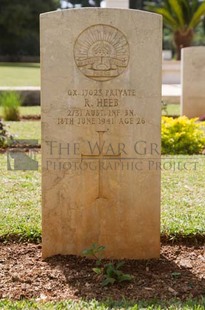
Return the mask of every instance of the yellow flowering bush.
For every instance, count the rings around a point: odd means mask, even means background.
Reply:
[[[170,155],[178,154],[200,154],[205,147],[205,124],[196,122],[197,118],[190,119],[184,116],[175,119],[168,117],[163,116],[162,119],[161,137],[162,139],[162,154],[172,154]]]

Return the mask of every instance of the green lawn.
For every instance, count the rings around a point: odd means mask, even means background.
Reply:
[[[167,106],[167,115],[171,115],[172,116],[176,115],[180,115],[180,104],[168,104]],[[166,115],[165,113],[161,113],[164,115]]]
[[[162,156],[162,168],[161,199],[162,212],[161,215],[161,234],[172,237],[184,236],[205,235],[205,205],[204,201],[205,183],[205,156],[196,155],[194,156]],[[7,159],[6,154],[1,154],[0,157],[1,178],[0,183],[1,203],[2,207],[0,211],[0,235],[5,235],[9,233],[25,236],[32,239],[34,235],[40,237],[41,230],[40,226],[40,171],[8,171],[6,164]],[[22,121],[18,122],[5,122],[10,133],[15,134],[18,139],[36,139],[40,142],[40,121]],[[40,154],[38,158],[40,162]]]
[[[0,188],[1,205],[0,214],[0,236],[7,235],[7,234],[14,235],[18,235],[20,239],[24,237],[31,240],[34,239],[36,240],[39,239],[41,232],[41,219],[40,182],[40,171],[19,171],[7,170],[7,154],[2,154],[0,157],[0,173],[1,171]],[[10,159],[11,167],[12,165],[12,159]],[[38,160],[40,159],[38,155]]]
[[[38,63],[0,63],[0,86],[40,86],[40,64]]]
[[[41,107],[39,106],[21,106],[23,107],[19,107],[20,114],[21,116],[30,115],[40,115],[41,113]],[[3,107],[0,106],[0,117],[2,117],[3,113]]]
[[[23,106],[19,108],[20,110],[20,114],[21,116],[28,115],[40,115],[41,113],[41,107],[39,106]]]
[[[175,237],[180,236],[192,236],[196,234],[205,235],[205,202],[204,198],[205,188],[205,156],[201,155],[189,156],[162,156],[162,171],[161,194],[161,202],[162,206],[161,219],[161,231],[163,235],[167,235]],[[175,172],[174,169],[178,169]]]
[[[41,132],[41,125],[40,121],[20,121],[18,122],[5,122],[6,124],[6,128],[10,134],[15,135],[16,138],[21,139],[35,139],[39,140],[39,144],[40,144]]]
[[[66,309],[79,310],[126,310],[124,309],[131,310],[182,310],[204,310],[204,306],[205,300],[197,301],[192,300],[184,302],[175,300],[167,302],[157,301],[150,302],[143,301],[137,302],[123,300],[118,302],[112,300],[105,302],[100,302],[93,300],[88,302],[84,301],[77,301],[79,302],[71,301],[51,302],[43,303],[32,301],[27,300],[17,301],[7,301],[9,300],[1,301],[0,299],[0,308],[4,310],[31,310],[29,309],[36,310],[34,309],[41,310],[62,310]]]
[[[183,156],[183,158],[178,156],[172,156],[169,158],[162,156],[162,198],[161,231],[162,235],[167,235],[175,238],[183,236],[205,235],[205,207],[204,203],[205,177],[204,171],[205,167],[205,157],[201,156]],[[7,171],[7,158],[6,154],[0,154],[0,161],[1,172],[0,187],[1,204],[0,215],[0,236],[5,236],[9,234],[14,234],[32,240],[40,237],[41,233],[40,200],[40,171]],[[170,161],[176,165],[180,162],[189,164],[190,171],[182,170],[166,170]],[[196,171],[194,167],[196,161]],[[40,163],[40,154],[38,158]]]

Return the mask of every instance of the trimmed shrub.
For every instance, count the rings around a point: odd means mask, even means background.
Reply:
[[[177,154],[189,154],[187,155],[196,154],[200,154],[205,147],[205,124],[196,122],[197,118],[189,119],[184,116],[175,119],[168,117],[162,117],[162,126],[161,130],[162,140],[162,154],[168,154],[172,155]]]
[[[5,92],[1,94],[0,99],[0,104],[3,108],[3,116],[4,120],[9,121],[18,121],[20,118],[19,108],[21,105],[21,98],[19,94],[14,92]]]

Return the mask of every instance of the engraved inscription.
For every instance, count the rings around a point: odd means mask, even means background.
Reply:
[[[75,61],[77,66],[84,75],[89,78],[98,81],[107,81],[112,79],[120,75],[127,68],[129,60],[129,48],[127,40],[125,36],[121,31],[116,28],[112,26],[98,24],[100,25],[94,25],[84,30],[78,37],[75,43],[74,50],[74,55]]]
[[[57,122],[58,125],[131,125],[140,126],[146,123],[145,119],[137,114],[131,109],[115,109],[111,110],[107,109],[79,109],[76,108],[72,109],[68,109],[66,117],[58,117]]]
[[[131,88],[109,88],[98,88],[84,89],[68,89],[67,94],[69,99],[67,100],[68,106],[67,113],[63,115],[58,115],[57,122],[58,125],[72,125],[76,126],[83,125],[92,125],[96,126],[101,125],[105,126],[111,125],[138,126],[138,127],[143,125],[146,123],[146,119],[141,115],[136,112],[133,108],[135,105],[135,100],[133,100],[137,95],[136,90]],[[126,109],[123,104],[129,99],[131,109]]]

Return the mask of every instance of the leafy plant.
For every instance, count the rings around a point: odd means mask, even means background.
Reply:
[[[181,48],[190,46],[193,40],[194,34],[194,30],[197,26],[202,20],[202,18],[205,14],[205,1],[195,0],[165,0],[158,2],[147,2],[147,9],[154,12],[162,15],[163,17],[164,25],[168,28],[173,32],[173,37],[176,48],[177,56],[178,61],[180,57]]]
[[[201,123],[197,123],[195,118],[193,119],[189,119],[184,116],[174,119],[169,117],[162,116],[162,127],[161,131],[162,141],[162,154],[168,154],[172,155],[179,154],[200,154],[205,147],[205,132],[203,128],[205,129]]]
[[[104,264],[102,257],[103,252],[106,248],[95,243],[89,248],[83,251],[83,255],[90,257],[92,257],[96,259],[96,266],[93,270],[99,277],[99,278],[102,282],[102,286],[112,285],[116,282],[120,283],[120,282],[133,280],[133,276],[132,275],[123,273],[120,269],[124,264],[124,262],[123,261],[119,262],[112,262]]]
[[[3,107],[3,116],[4,120],[9,121],[18,121],[20,117],[19,110],[20,105],[21,107],[21,98],[19,94],[15,92],[5,92],[1,94],[0,99],[0,105],[4,106]]]
[[[0,120],[0,147],[3,148],[8,146],[13,140],[13,136],[7,132],[7,129],[6,131],[4,123]]]
[[[103,252],[105,249],[105,247],[103,246],[101,246],[95,243],[93,243],[91,247],[84,250],[83,251],[83,255],[90,257],[92,257],[96,259],[96,263],[98,266],[101,262],[103,256]]]

